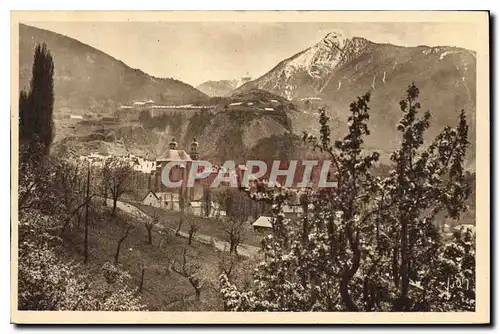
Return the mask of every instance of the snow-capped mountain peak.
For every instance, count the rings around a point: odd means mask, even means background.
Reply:
[[[239,87],[252,80],[248,72],[246,75],[238,79],[228,80],[207,81],[197,86],[197,89],[209,96],[226,96]]]
[[[312,78],[317,90],[321,87],[337,67],[357,54],[368,42],[367,40],[358,38],[351,39],[346,37],[342,31],[338,30],[327,33],[325,37],[314,45],[290,58],[281,63],[277,74],[279,78],[280,87],[274,87],[283,91],[286,98],[293,99],[295,87],[290,81],[291,78],[304,74]]]
[[[330,32],[323,38],[323,39],[320,43],[325,45],[331,48],[336,47],[342,50],[344,47],[346,43],[347,39],[342,31],[338,30]]]
[[[252,89],[261,89],[291,100],[304,111],[313,112],[322,106],[328,106],[332,116],[341,122],[346,118],[347,108],[356,97],[367,92],[372,92],[370,120],[370,127],[377,129],[371,136],[370,141],[374,147],[389,151],[393,149],[397,140],[387,141],[387,134],[397,138],[398,134],[394,132],[401,116],[400,108],[397,102],[404,97],[404,89],[413,82],[418,85],[426,110],[434,112],[432,122],[434,126],[429,129],[429,138],[436,135],[445,126],[453,126],[457,117],[457,110],[466,109],[469,119],[474,120],[476,93],[476,57],[474,52],[462,48],[446,46],[400,46],[389,43],[374,42],[362,37],[349,35],[347,39],[341,32],[325,33],[314,44],[291,57],[283,60],[262,76],[240,87],[237,91],[242,92]],[[302,128],[309,130],[310,119],[295,121],[293,125],[294,131]]]
[[[283,71],[287,78],[299,71],[305,71],[312,77],[318,77],[322,76],[327,72],[334,68],[341,61],[344,48],[348,40],[341,31],[335,31],[327,34],[320,42],[291,58],[285,65]]]

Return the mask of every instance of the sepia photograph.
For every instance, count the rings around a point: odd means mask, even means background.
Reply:
[[[11,211],[11,321],[15,323],[490,323],[490,197],[489,15],[488,11],[344,12],[327,11],[155,12],[53,12],[11,12]]]

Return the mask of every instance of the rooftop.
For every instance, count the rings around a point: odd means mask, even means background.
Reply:
[[[181,150],[169,149],[165,151],[162,156],[155,161],[192,161],[192,160],[188,153],[187,153],[183,150]]]
[[[255,226],[260,227],[272,228],[273,227],[272,222],[272,218],[267,216],[261,216],[252,224],[255,228]]]

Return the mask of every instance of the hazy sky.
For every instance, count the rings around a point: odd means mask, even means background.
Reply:
[[[149,74],[159,77],[172,77],[195,86],[208,80],[236,79],[248,74],[255,78],[267,72],[279,62],[316,43],[332,30],[341,30],[348,37],[359,36],[377,42],[408,46],[425,45],[433,46],[440,45],[458,46],[476,50],[476,39],[474,27],[463,23],[307,23],[205,22],[95,22],[30,22],[26,24],[66,35],[98,49],[122,61],[131,67],[140,69]]]

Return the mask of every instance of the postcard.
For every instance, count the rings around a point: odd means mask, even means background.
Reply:
[[[490,275],[489,12],[475,11],[210,11],[24,12],[11,13],[11,150],[12,154],[11,317],[12,323],[275,324],[398,324],[486,324],[490,322]]]

